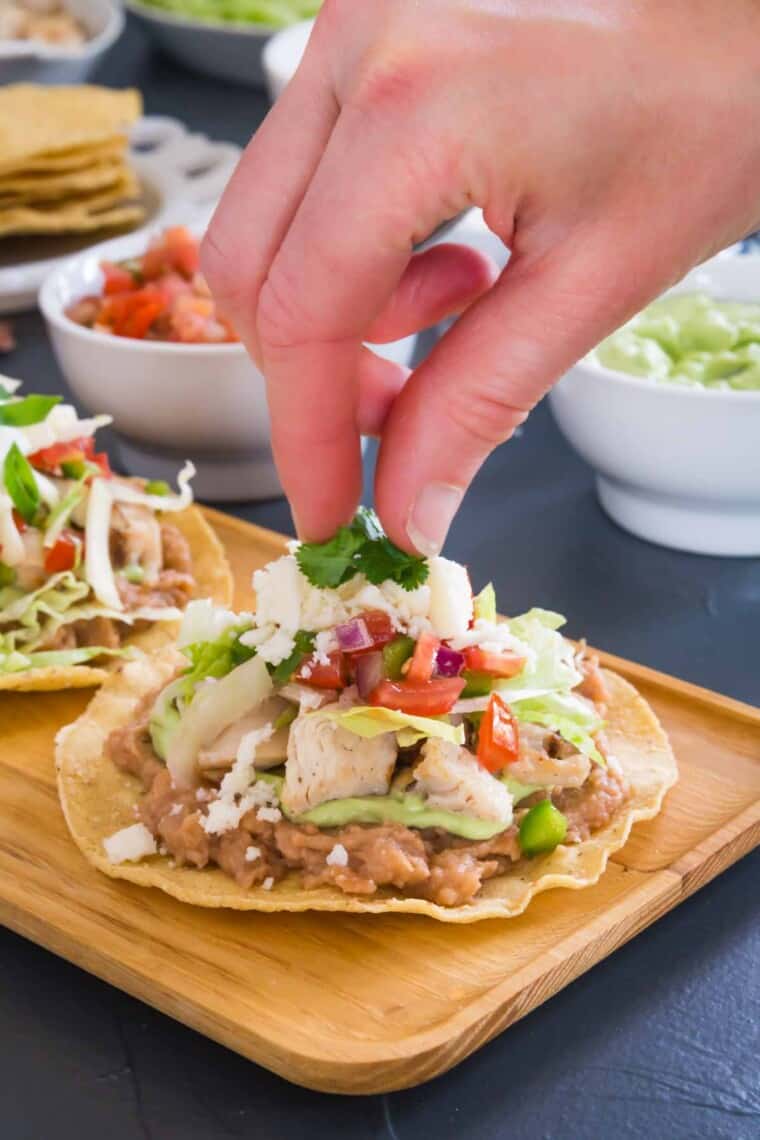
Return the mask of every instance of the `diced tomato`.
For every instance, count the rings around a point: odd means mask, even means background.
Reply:
[[[127,293],[120,293],[104,298],[98,323],[107,325],[115,335],[139,339],[143,339],[155,319],[166,310],[167,304],[154,286],[150,285]]]
[[[367,611],[359,615],[365,625],[372,644],[363,649],[351,654],[352,657],[365,653],[376,651],[392,641],[396,635],[389,616],[384,611],[377,610],[373,611]]]
[[[97,465],[104,477],[111,477],[111,472],[108,456],[103,452],[97,454],[94,450],[94,436],[76,438],[70,441],[54,444],[29,455],[28,459],[32,466],[41,471],[55,475],[61,475],[61,464],[79,461],[86,461]]]
[[[526,663],[526,658],[510,650],[504,650],[496,652],[485,650],[477,646],[464,648],[465,668],[469,671],[489,675],[495,677],[507,678],[520,674]]]
[[[13,508],[12,513],[13,520],[19,533],[24,533],[27,529],[27,522],[15,508]]]
[[[519,751],[519,732],[517,722],[509,706],[498,693],[492,693],[480,724],[477,753],[477,757],[482,766],[491,772],[496,772],[518,759]]]
[[[406,667],[403,671],[406,679],[411,682],[422,683],[429,682],[432,676],[437,652],[440,645],[439,639],[429,632],[423,632],[417,640],[413,654]]]
[[[52,574],[71,569],[76,564],[77,552],[80,542],[71,532],[64,530],[51,548],[46,551],[44,565],[47,573]]]
[[[412,715],[427,716],[442,715],[449,712],[461,693],[465,683],[462,678],[441,678],[422,683],[407,680],[397,681],[383,680],[371,693],[367,702],[371,705],[385,707]]]
[[[133,274],[117,264],[107,261],[102,261],[100,267],[104,277],[103,293],[109,295],[132,291],[138,288],[138,284]]]
[[[46,472],[55,474],[60,472],[62,462],[70,462],[82,460],[88,457],[88,453],[92,451],[93,443],[92,437],[86,437],[52,445],[29,455],[28,459],[33,467]]]
[[[90,461],[100,468],[100,473],[102,477],[107,478],[113,477],[108,456],[105,452],[93,453],[88,457]]]
[[[345,687],[347,676],[346,662],[344,655],[339,649],[328,654],[329,663],[318,662],[313,656],[309,658],[299,667],[294,676],[295,680],[318,689],[337,689]]]
[[[142,273],[146,280],[154,279],[170,271],[176,271],[188,278],[192,278],[199,268],[199,244],[195,237],[183,226],[175,226],[169,228],[152,242],[142,259]]]

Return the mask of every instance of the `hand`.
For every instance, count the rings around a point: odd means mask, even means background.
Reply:
[[[247,149],[211,224],[202,259],[212,290],[266,374],[275,454],[300,534],[322,540],[353,513],[361,489],[360,430],[382,435],[375,496],[381,519],[397,544],[428,554],[438,551],[466,488],[488,453],[512,434],[538,400],[576,359],[696,263],[760,224],[760,8],[754,0],[717,4],[712,0],[542,0],[372,0],[326,0],[300,70]],[[498,281],[480,256],[452,245],[413,257],[412,245],[471,203],[482,206],[488,224],[512,250],[512,259]],[[406,373],[362,348],[362,341],[388,341],[463,309],[467,310],[406,383]]]

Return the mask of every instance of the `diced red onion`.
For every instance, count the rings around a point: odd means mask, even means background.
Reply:
[[[434,671],[437,676],[449,678],[459,676],[464,667],[465,661],[463,654],[442,644],[437,651],[435,661]]]
[[[335,627],[335,633],[340,647],[343,652],[350,653],[362,652],[373,647],[374,643],[366,624],[362,618],[355,618]]]
[[[356,658],[354,665],[355,677],[359,695],[362,700],[366,700],[370,694],[385,677],[383,654],[379,651],[362,654]]]

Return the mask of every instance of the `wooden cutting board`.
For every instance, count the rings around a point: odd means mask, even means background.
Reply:
[[[375,1093],[417,1084],[445,1071],[549,997],[749,851],[760,841],[760,710],[604,654],[604,663],[630,679],[653,705],[671,737],[682,775],[655,821],[638,825],[597,886],[581,891],[553,890],[537,897],[522,917],[451,927],[417,916],[260,915],[196,910],[153,891],[110,880],[86,864],[68,834],[56,798],[52,747],[57,729],[80,714],[88,700],[87,692],[0,695],[0,922],[291,1081],[316,1089],[346,1093]],[[250,605],[250,572],[283,550],[281,537],[209,510],[208,516],[226,545],[237,578],[237,606]]]

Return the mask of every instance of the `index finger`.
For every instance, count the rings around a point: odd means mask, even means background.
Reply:
[[[370,122],[354,107],[344,107],[319,165],[260,291],[256,326],[271,413],[273,446],[283,486],[291,502],[300,533],[314,539],[324,539],[351,516],[361,493],[361,461],[356,411],[363,336],[390,298],[408,264],[416,234],[430,231],[439,220],[438,210],[423,199],[420,181],[398,142],[403,132],[386,123]]]

